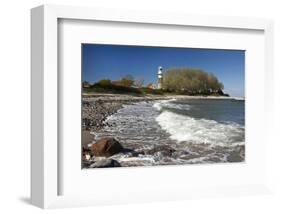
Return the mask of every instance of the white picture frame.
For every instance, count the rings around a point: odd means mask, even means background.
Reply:
[[[157,13],[133,11],[115,11],[107,9],[84,8],[65,6],[44,5],[31,10],[31,56],[32,60],[31,65],[32,82],[31,95],[32,100],[31,107],[31,131],[31,203],[42,208],[51,208],[103,204],[110,204],[132,202],[144,202],[154,200],[172,200],[183,199],[206,196],[231,195],[236,195],[258,193],[266,193],[268,190],[266,182],[262,183],[255,183],[252,185],[237,185],[206,189],[195,189],[187,195],[182,189],[175,189],[175,192],[168,197],[165,197],[165,192],[154,193],[152,189],[149,194],[132,194],[132,196],[127,196],[123,192],[119,199],[113,199],[109,196],[109,200],[80,196],[78,197],[59,195],[59,187],[61,180],[58,175],[60,171],[59,162],[60,157],[59,146],[58,120],[59,116],[58,105],[59,84],[58,75],[58,23],[59,19],[103,21],[134,24],[141,23],[146,25],[171,26],[189,26],[224,29],[238,29],[263,31],[265,40],[264,57],[264,67],[265,87],[267,91],[272,91],[274,81],[273,78],[273,21],[253,18],[229,17],[211,16]],[[267,130],[264,134],[267,143],[269,144],[270,140],[270,128],[273,116],[273,96],[266,96],[264,116],[265,117]],[[122,173],[125,174],[127,169],[122,169]],[[174,193],[178,193],[176,197]]]

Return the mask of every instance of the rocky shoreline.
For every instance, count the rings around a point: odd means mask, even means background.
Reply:
[[[92,131],[96,131],[100,129],[106,125],[105,121],[107,117],[115,113],[122,108],[124,104],[133,104],[139,102],[147,101],[171,99],[169,97],[157,96],[141,96],[139,97],[127,95],[115,95],[93,94],[91,95],[84,95],[82,99],[82,130]]]
[[[146,102],[156,100],[162,100],[169,99],[169,97],[157,96],[141,96],[121,95],[99,94],[92,94],[90,95],[84,95],[82,98],[82,164],[82,168],[98,168],[113,167],[117,167],[121,166],[117,161],[108,157],[120,152],[127,153],[131,155],[138,155],[134,151],[123,148],[121,144],[115,139],[104,138],[97,140],[95,137],[94,132],[99,130],[106,126],[111,126],[106,123],[106,118],[111,115],[115,113],[125,105],[134,104],[140,102]],[[107,151],[100,151],[94,146],[99,145],[99,142],[102,142],[103,147],[107,147],[112,142],[115,143],[112,145],[122,148],[108,155]]]
[[[155,145],[150,148],[143,148],[139,150],[133,146],[129,149],[124,147],[124,143],[120,142],[113,135],[112,137],[102,136],[96,139],[95,132],[97,132],[106,126],[108,127],[112,126],[105,121],[107,117],[115,113],[125,105],[132,105],[141,102],[148,102],[156,100],[165,100],[175,98],[174,96],[138,96],[107,94],[93,94],[89,95],[83,95],[82,100],[82,168],[99,168],[132,166],[132,163],[122,161],[118,162],[118,156],[125,156],[133,161],[138,158],[142,158],[155,155],[160,157],[175,158],[183,151],[178,151],[178,149],[172,145],[167,144]],[[240,162],[244,160],[244,154],[245,149],[244,146],[240,146],[227,158],[227,162]],[[199,147],[197,144],[195,148],[190,149],[196,152],[185,154],[188,158],[197,158],[201,156],[199,154],[204,153],[205,145],[197,153],[196,151]],[[187,97],[191,99],[203,99],[203,97]],[[177,96],[177,99],[186,99],[186,96]],[[212,97],[206,99],[216,99]],[[193,155],[198,153],[198,157]],[[214,162],[218,162],[218,160],[213,160]],[[223,151],[226,148],[222,148]],[[212,152],[208,150],[207,152]]]
[[[122,108],[124,104],[133,104],[138,102],[160,100],[166,100],[175,98],[180,99],[237,99],[233,97],[218,97],[210,96],[206,97],[202,96],[189,96],[183,95],[171,96],[159,95],[143,96],[139,96],[112,94],[94,94],[82,94],[82,130],[95,131],[100,129],[104,126],[108,124],[104,123],[106,118],[111,115],[117,112],[121,108]]]
[[[82,157],[82,168],[96,168],[119,167],[125,167],[132,166],[128,163],[119,163],[114,157],[121,155],[126,155],[127,158],[135,158],[142,157],[148,155],[164,155],[168,157],[173,157],[174,153],[177,151],[169,145],[160,145],[162,146],[156,145],[150,149],[145,149],[140,151],[124,148],[121,143],[114,138],[109,137],[105,137],[98,140],[94,143],[87,147],[83,147]]]

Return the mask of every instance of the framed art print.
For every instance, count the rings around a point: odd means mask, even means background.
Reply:
[[[82,147],[82,169],[116,167],[173,165],[241,162],[245,162],[245,94],[244,90],[245,50],[229,50],[159,47],[93,44],[82,44]]]
[[[266,154],[265,149],[271,142],[272,98],[265,95],[273,88],[272,53],[272,21],[260,19],[206,16],[197,16],[182,14],[167,14],[130,11],[116,11],[85,8],[47,5],[32,9],[32,185],[31,196],[33,204],[45,208],[137,202],[177,200],[190,198],[268,193],[266,179]],[[260,123],[256,123],[258,114]]]

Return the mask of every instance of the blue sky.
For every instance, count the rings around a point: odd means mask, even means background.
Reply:
[[[162,66],[164,70],[171,68],[187,67],[192,68],[198,68],[214,74],[223,83],[225,88],[224,91],[232,96],[244,97],[245,52],[242,50],[228,50],[208,49],[186,48],[154,47],[134,46],[114,45],[82,44],[82,77],[83,81],[96,82],[102,79],[106,79],[117,80],[129,74],[136,78],[144,78],[146,84],[157,81],[157,72],[158,66]]]

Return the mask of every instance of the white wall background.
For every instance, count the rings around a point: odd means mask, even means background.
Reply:
[[[71,5],[104,7],[158,11],[177,12],[182,12],[194,14],[207,14],[241,16],[260,17],[273,19],[275,23],[275,79],[281,80],[280,70],[281,66],[279,59],[281,55],[281,17],[279,1],[275,0],[210,0],[174,0],[170,1],[158,0],[86,0],[82,1],[72,0],[41,1],[36,0],[2,0],[0,4],[0,25],[1,29],[0,36],[0,95],[0,126],[0,209],[0,213],[38,213],[42,210],[29,205],[30,155],[30,109],[30,12],[30,8],[43,4],[50,3]],[[260,196],[222,199],[224,198],[195,200],[165,203],[155,203],[139,205],[129,205],[102,207],[81,208],[43,211],[43,212],[62,213],[131,213],[230,213],[281,213],[281,208],[280,204],[281,198],[281,140],[279,136],[272,148],[268,151],[271,165],[269,169],[271,176],[270,180],[275,190],[275,194],[271,196]],[[281,129],[280,121],[281,117],[280,111],[281,107],[281,84],[276,84],[275,89],[275,94],[268,94],[276,97],[276,104],[275,131],[280,133]]]

